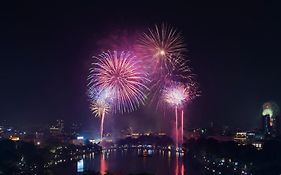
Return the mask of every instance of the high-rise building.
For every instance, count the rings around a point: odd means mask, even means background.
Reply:
[[[56,120],[56,121],[54,124],[53,123],[49,129],[51,134],[55,135],[59,134],[63,134],[62,133],[64,129],[64,121],[62,120]]]
[[[70,131],[73,136],[77,136],[80,131],[81,127],[81,123],[72,123],[71,128],[70,126]]]
[[[272,122],[270,116],[271,115],[263,115],[262,117],[262,121],[263,131],[265,135],[271,135],[272,131]]]
[[[280,134],[279,127],[280,129],[279,115],[278,117],[279,112],[279,108],[277,104],[273,102],[268,102],[263,104],[262,117],[262,128],[263,132],[266,137],[275,137],[279,135]]]

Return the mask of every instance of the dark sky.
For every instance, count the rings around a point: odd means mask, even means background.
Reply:
[[[85,94],[86,88],[86,80],[91,56],[97,49],[97,42],[114,31],[119,31],[141,30],[156,23],[167,22],[182,31],[189,50],[188,56],[201,88],[202,96],[187,106],[188,122],[191,126],[206,126],[212,121],[219,125],[229,125],[234,127],[253,128],[258,126],[261,105],[266,101],[273,101],[281,105],[281,71],[280,67],[281,49],[281,42],[280,33],[281,29],[280,6],[276,1],[236,1],[230,4],[222,3],[214,3],[182,4],[174,2],[148,3],[123,3],[113,4],[83,3],[72,3],[68,2],[51,4],[18,2],[7,4],[1,4],[0,11],[0,56],[1,60],[0,69],[0,119],[12,122],[19,126],[28,126],[43,125],[57,118],[62,118],[69,122],[80,121],[96,127],[97,119],[92,119]],[[150,124],[144,127],[154,127],[156,122],[153,114],[142,108],[140,112],[127,116],[119,116],[121,122],[129,119],[132,123]]]

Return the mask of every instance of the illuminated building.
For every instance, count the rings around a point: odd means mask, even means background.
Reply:
[[[242,145],[246,144],[247,140],[247,133],[245,132],[238,132],[235,134],[234,141],[235,141],[239,143],[240,144],[244,144]]]
[[[9,139],[13,141],[19,141],[21,139],[17,136],[10,136],[10,138]]]
[[[51,134],[53,135],[57,135],[62,133],[61,132],[59,128],[52,126],[49,128]]]
[[[271,134],[272,126],[272,121],[270,121],[271,119],[270,120],[270,115],[263,115],[262,117],[263,127],[263,131],[265,135],[270,135]]]
[[[256,148],[261,149],[263,144],[263,137],[258,133],[260,132],[251,131],[247,131],[249,132],[237,132],[234,137],[234,141],[241,145],[244,145],[251,144],[256,147]]]
[[[274,137],[278,136],[280,132],[279,129],[280,125],[278,113],[279,113],[279,108],[277,104],[273,102],[266,102],[265,104],[264,102],[262,109],[263,107],[262,114],[262,128],[263,132],[266,137]]]
[[[1,125],[0,128],[0,135],[1,137],[4,132],[4,129]]]
[[[77,138],[72,140],[72,144],[77,145],[84,145],[85,141],[84,137],[82,136],[77,136]]]
[[[253,142],[252,145],[254,146],[259,150],[261,150],[263,147],[263,142],[260,142],[256,141],[258,142]]]
[[[167,134],[163,132],[158,133],[159,136],[166,136]]]
[[[133,138],[139,138],[140,134],[138,133],[132,133],[131,136]]]

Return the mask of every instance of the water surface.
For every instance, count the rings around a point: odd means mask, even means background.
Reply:
[[[56,168],[56,174],[83,174],[83,172],[88,171],[101,172],[102,174],[106,174],[106,172],[110,172],[111,174],[118,175],[136,174],[143,173],[148,173],[158,175],[199,175],[199,173],[194,170],[185,159],[184,156],[172,151],[154,150],[146,150],[145,155],[142,149],[114,149],[110,150],[104,150],[103,153],[97,154],[91,153],[93,154],[86,155],[80,160],[76,162],[69,163]]]

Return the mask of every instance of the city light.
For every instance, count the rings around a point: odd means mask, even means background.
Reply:
[[[83,136],[79,136],[78,135],[77,140],[83,140],[85,138]]]

